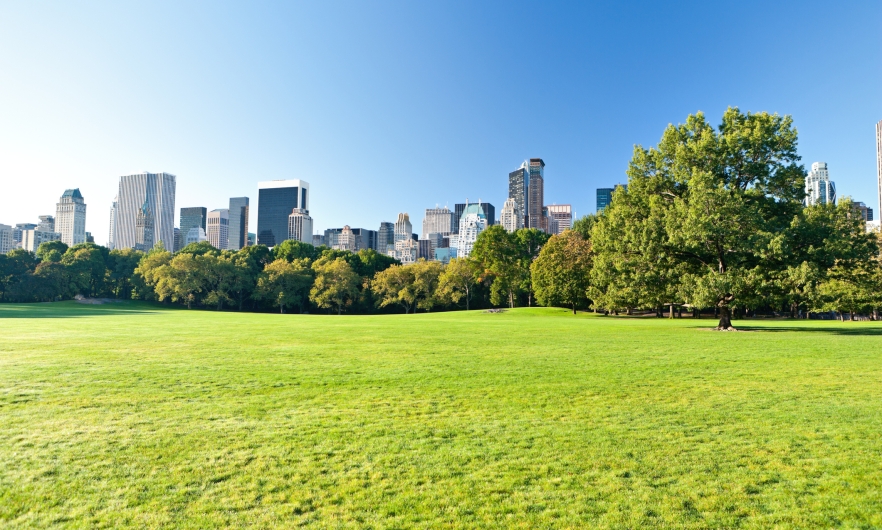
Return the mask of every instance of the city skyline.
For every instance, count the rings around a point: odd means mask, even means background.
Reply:
[[[36,223],[36,214],[51,213],[63,190],[78,187],[90,206],[86,227],[100,244],[106,242],[116,179],[136,170],[167,171],[178,176],[177,204],[226,209],[230,197],[256,197],[256,181],[301,178],[313,183],[316,200],[311,204],[316,230],[347,225],[370,227],[405,210],[418,218],[426,207],[481,197],[501,208],[505,198],[504,179],[525,156],[540,156],[548,163],[544,203],[570,203],[579,215],[594,211],[595,189],[623,182],[634,144],[656,145],[666,124],[681,122],[700,109],[714,125],[728,106],[793,115],[800,137],[799,152],[806,167],[821,159],[835,169],[837,191],[878,209],[874,126],[882,117],[877,30],[882,4],[763,4],[747,2],[665,6],[648,4],[628,7],[553,4],[354,5],[343,13],[325,5],[200,6],[179,2],[171,19],[162,5],[125,6],[111,12],[105,5],[84,3],[47,10],[20,2],[0,6],[8,30],[0,36],[0,57],[7,73],[0,87],[0,108],[5,126],[0,133],[0,173],[9,192],[0,197],[0,224]],[[670,54],[676,42],[664,27],[695,27],[695,38],[713,39],[729,16],[750,19],[735,39],[724,39],[715,51],[701,49],[689,54]],[[510,29],[535,19],[548,38],[520,42],[505,38]],[[133,22],[162,27],[166,38],[148,44],[127,37]],[[513,72],[539,68],[542,83],[510,83]],[[380,186],[365,185],[364,174],[381,167]],[[818,40],[807,29],[824,19],[826,39]],[[256,225],[256,201],[250,206],[250,232]],[[456,152],[456,170],[441,161]],[[290,31],[292,21],[305,21],[303,31]],[[640,80],[647,74],[657,81],[650,86]]]

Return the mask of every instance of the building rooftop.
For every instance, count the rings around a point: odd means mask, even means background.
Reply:
[[[78,188],[74,189],[69,189],[65,190],[62,196],[62,198],[67,197],[75,199],[83,199],[83,197],[80,192]]]

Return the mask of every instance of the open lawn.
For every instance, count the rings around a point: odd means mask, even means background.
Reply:
[[[219,313],[169,309],[143,304],[80,305],[69,303],[0,306],[0,527],[68,526],[201,527],[220,526],[351,528],[624,528],[647,527],[702,528],[882,528],[882,325],[870,322],[736,321],[748,333],[711,333],[712,320],[597,317],[553,309],[522,309],[494,315],[480,312],[382,316],[335,316]]]

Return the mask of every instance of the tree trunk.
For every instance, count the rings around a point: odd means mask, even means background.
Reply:
[[[850,321],[855,321],[855,313],[853,310],[849,312],[850,316]]]
[[[469,308],[470,295],[469,292],[470,291],[467,287],[465,291],[466,297],[466,309],[468,312]]]
[[[669,314],[669,318],[672,319],[674,318],[674,304],[672,303],[670,307]]]
[[[879,320],[879,317],[878,308],[874,308],[872,314],[872,319],[875,321]]]
[[[732,331],[736,329],[731,325],[730,310],[728,306],[721,306],[718,308],[719,312],[719,322],[716,330]]]
[[[572,310],[574,315],[578,314],[577,313],[575,303],[573,303],[572,306]]]
[[[280,314],[284,314],[284,305],[282,304],[280,304]]]
[[[631,315],[633,314],[632,309],[633,308],[629,307],[628,306],[626,314],[630,316]]]

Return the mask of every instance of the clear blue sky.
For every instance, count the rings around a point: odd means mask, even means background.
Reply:
[[[715,125],[727,106],[794,115],[804,164],[826,160],[840,192],[877,208],[874,123],[882,118],[882,2],[608,2],[376,2],[46,2],[6,0],[0,6],[0,223],[34,222],[39,214],[52,213],[64,188],[80,187],[88,206],[87,227],[101,244],[106,241],[109,209],[120,175],[145,170],[177,174],[177,206],[226,207],[229,196],[252,196],[252,232],[256,222],[256,182],[299,177],[312,183],[311,211],[318,229],[345,225],[372,228],[406,210],[418,232],[425,208],[480,198],[501,207],[507,193],[507,174],[527,157],[542,157],[546,163],[546,203],[572,203],[579,215],[594,212],[595,189],[622,181],[634,144],[655,145],[667,123],[681,123],[690,112],[704,111]]]

